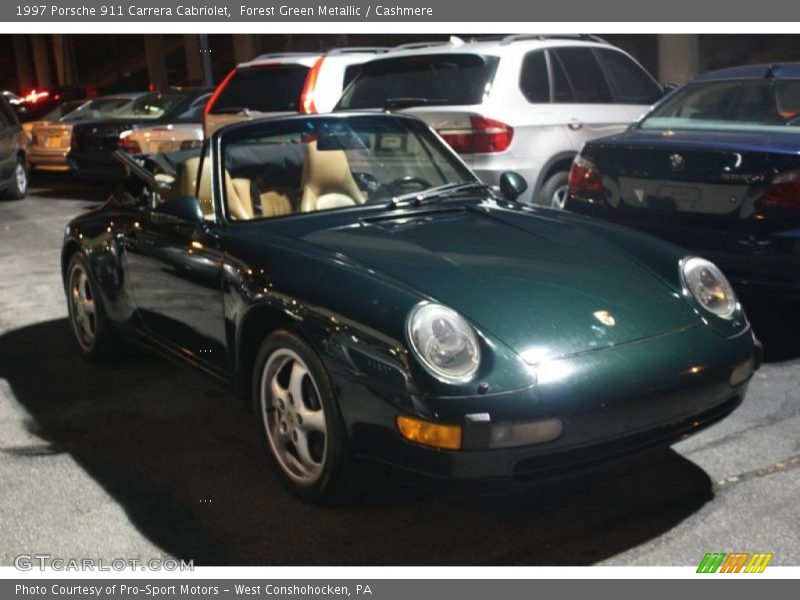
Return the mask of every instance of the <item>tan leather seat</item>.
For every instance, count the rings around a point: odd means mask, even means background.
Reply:
[[[232,178],[226,171],[226,180],[229,214],[236,220],[247,220],[259,217],[269,218],[292,213],[291,203],[288,197],[277,191],[269,191],[258,194],[261,208],[260,214],[256,214],[256,208],[252,203],[251,181],[246,178]]]
[[[345,152],[341,150],[334,150],[318,151],[316,140],[306,145],[306,155],[302,170],[301,183],[302,194],[300,212],[309,212],[364,203],[366,199],[353,178]]]
[[[183,167],[178,174],[178,183],[177,190],[179,195],[188,196],[195,196],[196,192],[201,205],[201,209],[205,219],[214,219],[214,212],[211,189],[211,163],[208,159],[203,162],[203,172],[200,181],[200,189],[197,191],[197,183],[198,173],[201,157],[193,157],[188,159],[183,163]]]
[[[251,197],[251,181],[246,178],[232,178],[226,169],[225,176],[226,192],[229,216],[236,220],[250,220],[256,216]],[[260,216],[266,217],[281,216],[292,212],[291,203],[288,197],[275,191],[269,191],[259,195],[262,209]],[[182,171],[179,175],[178,193],[182,195],[195,196],[200,157],[194,157],[185,161]],[[211,178],[211,161],[205,160],[198,193],[198,197],[205,218],[214,219]]]

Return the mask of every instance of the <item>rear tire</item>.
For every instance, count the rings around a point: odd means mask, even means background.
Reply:
[[[18,200],[24,199],[26,195],[28,186],[28,170],[24,158],[18,156],[11,181],[9,184],[6,194],[9,199]]]
[[[569,173],[565,171],[561,171],[556,173],[547,179],[540,191],[537,204],[563,210],[565,206],[568,189],[568,183]]]
[[[82,253],[78,252],[71,257],[67,270],[66,289],[70,325],[74,339],[83,358],[91,362],[100,363],[112,362],[119,354],[119,342],[105,311],[99,289],[86,259]]]
[[[279,330],[266,338],[258,351],[253,371],[252,396],[254,411],[265,435],[273,466],[281,481],[292,493],[309,502],[329,504],[345,500],[352,492],[355,476],[354,460],[347,444],[347,435],[330,379],[320,359],[307,343],[291,331]]]

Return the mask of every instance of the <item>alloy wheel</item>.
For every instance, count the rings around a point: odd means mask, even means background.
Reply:
[[[280,467],[289,478],[303,485],[309,485],[318,480],[322,473],[327,455],[328,436],[326,419],[318,387],[308,367],[298,354],[287,348],[279,348],[270,355],[263,369],[260,390],[260,407],[270,447]]]
[[[92,290],[87,273],[83,266],[77,265],[72,269],[69,280],[70,319],[76,338],[82,349],[89,351],[94,344],[96,333],[96,309]]]
[[[27,189],[28,179],[27,172],[24,165],[21,163],[17,163],[15,170],[15,174],[17,189],[20,194],[23,195],[26,193]]]
[[[563,210],[565,207],[566,200],[568,192],[568,186],[564,185],[557,188],[554,192],[551,199],[551,207],[554,208]]]

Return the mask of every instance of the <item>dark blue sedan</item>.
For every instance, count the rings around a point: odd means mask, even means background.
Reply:
[[[738,67],[703,74],[660,101],[651,111],[623,133],[587,143],[574,162],[570,175],[566,209],[638,228],[690,249],[719,265],[740,293],[800,299],[800,63]]]

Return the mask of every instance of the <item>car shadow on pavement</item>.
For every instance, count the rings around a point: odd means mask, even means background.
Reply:
[[[32,172],[29,193],[39,198],[58,200],[84,200],[92,202],[104,201],[113,190],[113,184],[105,182],[92,182],[79,180],[69,173]]]
[[[764,362],[782,362],[795,359],[800,357],[800,310],[800,301],[788,301],[770,298],[766,299],[759,299],[743,298],[742,300],[749,320],[758,338],[764,346]]]
[[[712,498],[712,484],[705,472],[673,451],[662,451],[642,459],[514,491],[483,493],[433,489],[420,490],[411,483],[378,478],[368,492],[347,505],[325,509],[305,504],[285,491],[268,465],[265,444],[250,412],[230,391],[145,352],[115,366],[94,367],[79,358],[64,319],[16,329],[0,336],[0,377],[8,381],[12,394],[31,416],[28,428],[43,440],[29,451],[15,447],[12,459],[31,461],[31,476],[35,476],[35,462],[65,451],[121,505],[140,532],[167,553],[200,564],[227,565],[589,565],[643,543],[672,528]]]

